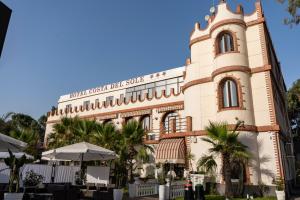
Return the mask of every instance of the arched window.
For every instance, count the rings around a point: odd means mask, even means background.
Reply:
[[[217,38],[217,53],[220,54],[228,52],[234,51],[234,44],[233,37],[230,33],[226,32],[224,32],[220,34]]]
[[[142,117],[140,121],[141,124],[144,130],[147,131],[151,130],[150,115],[146,115]]]
[[[222,106],[223,108],[234,107],[238,107],[238,94],[237,85],[235,81],[230,79],[227,79],[221,83],[222,101]]]
[[[112,119],[107,119],[102,122],[103,125],[111,123],[112,125],[113,123]]]
[[[125,117],[125,122],[126,124],[135,120],[133,117],[127,117],[126,119]]]
[[[166,114],[164,118],[163,123],[164,132],[167,133],[173,133],[177,131],[178,129],[179,131],[179,126],[178,128],[179,122],[179,116],[177,112],[171,112],[167,114]]]

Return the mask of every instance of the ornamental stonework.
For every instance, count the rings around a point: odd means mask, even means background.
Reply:
[[[183,110],[184,109],[184,105],[182,104],[183,105],[178,105],[170,106],[162,107],[157,110],[158,112],[159,113],[171,111],[179,110]]]
[[[136,116],[140,116],[150,114],[152,113],[152,110],[150,109],[146,109],[148,110],[142,110],[129,112],[121,113],[120,116],[122,118],[124,118]]]
[[[115,119],[118,117],[117,114],[110,114],[108,115],[104,115],[96,118],[99,120]]]

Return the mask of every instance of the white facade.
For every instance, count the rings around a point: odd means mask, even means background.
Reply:
[[[210,121],[227,121],[230,127],[236,123],[236,118],[245,121],[245,126],[240,132],[240,140],[249,147],[249,151],[254,155],[247,169],[247,183],[255,185],[261,183],[271,185],[275,177],[284,177],[288,181],[294,179],[293,161],[289,142],[291,138],[286,108],[285,85],[263,14],[261,4],[257,1],[255,11],[248,15],[244,14],[242,7],[238,6],[236,12],[231,11],[225,3],[220,3],[217,8],[217,13],[210,16],[207,27],[202,29],[197,22],[190,36],[190,43],[191,57],[187,59],[185,66],[90,89],[61,96],[59,99],[57,109],[49,112],[45,139],[51,133],[53,124],[59,122],[62,117],[67,116],[71,117],[78,116],[82,118],[93,119],[103,122],[109,119],[119,127],[128,118],[142,119],[145,115],[150,116],[150,126],[149,137],[144,142],[156,146],[164,139],[183,138],[185,142],[186,152],[191,152],[196,158],[188,168],[195,167],[197,160],[206,153],[209,145],[200,139],[206,135],[204,130]],[[173,113],[172,120],[166,121],[166,115]]]

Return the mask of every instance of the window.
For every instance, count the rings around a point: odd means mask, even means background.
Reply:
[[[230,79],[228,79],[222,82],[224,83],[221,84],[222,96],[222,107],[225,108],[231,107],[235,107],[239,106],[238,103],[238,97],[237,86],[236,82]]]
[[[221,33],[218,37],[217,40],[217,44],[218,50],[216,51],[220,54],[228,52],[234,51],[234,47],[233,38],[231,34],[227,32],[223,32],[225,33]]]
[[[113,123],[112,119],[107,119],[102,122],[103,125],[111,123],[112,125]]]
[[[142,117],[140,122],[142,126],[142,128],[146,131],[147,131],[151,130],[150,115],[146,115]]]
[[[106,98],[106,105],[110,105],[110,102],[111,104],[114,98],[114,96],[109,96],[107,97]]]
[[[157,92],[158,96],[160,96],[162,92],[162,90],[165,90],[167,95],[169,95],[172,87],[176,93],[180,91],[180,87],[182,86],[183,82],[183,77],[175,77],[177,78],[173,78],[156,82],[146,84],[129,88],[126,89],[125,98],[126,96],[126,101],[127,103],[130,99],[131,97],[135,102],[140,96],[143,100],[147,93],[149,98],[152,98],[154,94],[154,92]]]
[[[179,116],[177,112],[171,112],[167,114],[166,114],[163,121],[164,131],[166,133],[172,133],[176,132],[177,128],[178,129],[177,125],[178,127],[179,120]]]
[[[68,104],[67,103],[66,108],[68,111],[71,109],[72,105],[73,104]]]
[[[86,109],[89,107],[90,103],[90,101],[84,101],[83,104],[83,108]]]
[[[95,99],[95,106],[97,106],[99,102],[99,99]]]
[[[125,117],[125,122],[126,124],[131,122],[135,120],[133,117],[127,117],[126,119]]]

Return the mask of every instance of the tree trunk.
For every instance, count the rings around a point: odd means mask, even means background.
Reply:
[[[223,162],[223,174],[224,172],[223,176],[225,177],[223,177],[225,181],[225,196],[227,197],[231,197],[232,195],[232,191],[231,193],[232,188],[231,185],[232,187],[231,180],[231,171],[230,160],[230,156],[228,154],[224,154],[222,155],[223,159],[222,158]]]

